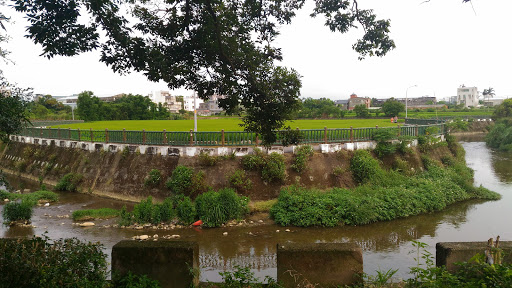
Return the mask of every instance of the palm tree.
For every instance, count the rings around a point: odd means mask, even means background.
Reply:
[[[489,89],[484,89],[484,92],[483,90],[482,94],[484,97],[484,101],[486,96],[488,101],[490,97],[491,98],[495,96],[495,92],[493,88],[491,87],[487,88]],[[485,101],[484,104],[485,106]]]

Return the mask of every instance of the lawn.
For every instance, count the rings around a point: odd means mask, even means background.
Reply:
[[[165,129],[167,131],[188,131],[194,128],[194,120],[123,120],[121,121],[102,121],[74,124],[69,124],[52,127],[53,128],[89,129],[98,130],[108,129],[111,130],[132,130],[161,131]],[[286,124],[294,129],[298,127],[301,129],[323,129],[324,127],[331,128],[347,128],[375,127],[377,124],[379,127],[396,126],[387,119],[347,119],[345,120],[338,119],[334,120],[298,120],[290,121]],[[220,131],[223,129],[226,131],[242,131],[244,128],[238,125],[243,122],[236,118],[220,118],[218,119],[204,118],[198,120],[198,131]]]

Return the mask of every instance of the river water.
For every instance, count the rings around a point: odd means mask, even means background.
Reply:
[[[309,228],[284,227],[257,223],[244,227],[231,227],[211,229],[196,229],[188,228],[169,231],[163,230],[133,230],[102,227],[110,224],[114,221],[95,221],[97,226],[85,228],[73,226],[71,218],[62,218],[63,215],[70,215],[73,210],[79,209],[107,207],[119,208],[126,204],[129,208],[133,204],[81,194],[62,194],[59,202],[49,207],[36,207],[32,221],[35,228],[26,228],[1,226],[0,237],[24,237],[46,233],[51,239],[72,237],[95,242],[101,242],[105,247],[105,252],[109,255],[112,246],[120,240],[129,239],[135,235],[156,234],[160,236],[178,234],[181,240],[198,241],[200,251],[201,281],[220,281],[219,271],[233,270],[236,265],[244,267],[249,266],[258,278],[262,279],[266,276],[276,277],[276,245],[293,242],[298,243],[347,242],[358,244],[363,250],[364,269],[367,274],[375,274],[376,270],[385,271],[398,268],[397,278],[409,278],[409,267],[415,266],[412,240],[417,240],[428,244],[427,250],[435,255],[435,246],[436,242],[455,241],[485,241],[490,238],[500,235],[503,241],[512,241],[512,232],[508,218],[512,204],[512,153],[505,153],[491,150],[486,147],[485,143],[462,138],[461,142],[466,151],[466,160],[469,166],[475,170],[475,185],[481,185],[503,195],[500,201],[469,201],[452,205],[444,211],[369,225],[328,228]],[[14,187],[34,188],[35,184],[8,177]],[[228,232],[228,236],[223,236],[223,232]],[[292,231],[285,232],[287,228]]]

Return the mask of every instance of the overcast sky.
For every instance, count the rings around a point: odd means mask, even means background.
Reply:
[[[512,97],[512,40],[510,32],[512,25],[512,0],[473,0],[474,11],[470,4],[462,4],[462,0],[433,0],[422,4],[423,0],[359,0],[360,8],[373,8],[379,18],[391,19],[391,36],[398,47],[382,58],[372,57],[359,62],[358,54],[350,48],[362,31],[354,30],[347,34],[333,33],[324,25],[323,17],[309,18],[314,2],[309,1],[290,25],[283,26],[275,45],[282,48],[284,58],[282,65],[295,68],[302,76],[302,97],[344,99],[353,93],[362,96],[381,98],[396,97],[405,97],[407,87],[419,85],[408,90],[408,97],[435,96],[439,99],[456,95],[456,90],[461,84],[478,87],[479,92],[488,87],[494,87],[497,98]],[[88,89],[101,96],[122,93],[130,93],[146,95],[155,90],[168,90],[165,83],[148,82],[143,75],[134,73],[124,76],[117,75],[99,61],[99,53],[92,52],[73,57],[56,57],[50,60],[39,56],[42,49],[23,37],[27,24],[21,15],[9,9],[8,13],[16,22],[6,28],[12,39],[5,47],[12,52],[10,58],[15,64],[0,63],[0,67],[9,81],[18,83],[22,87],[33,87],[35,93],[68,96]],[[192,95],[191,91],[175,90],[174,95]]]

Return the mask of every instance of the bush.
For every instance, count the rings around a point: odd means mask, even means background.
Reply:
[[[2,215],[5,221],[8,223],[16,221],[28,221],[31,219],[33,211],[32,210],[33,204],[27,201],[23,201],[21,202],[12,202],[5,204]]]
[[[138,205],[137,203],[134,207],[133,214],[134,221],[140,224],[148,223],[152,223],[153,217],[154,211],[153,213],[154,207],[152,203],[152,198],[150,195],[146,200],[142,200]]]
[[[297,153],[296,153],[294,162],[291,166],[295,171],[300,173],[307,169],[307,163],[309,159],[313,154],[313,148],[309,145],[299,146]]]
[[[352,172],[354,180],[359,183],[364,183],[368,181],[374,177],[378,176],[382,171],[377,160],[373,158],[367,150],[357,150],[354,155],[350,162],[350,168]]]
[[[209,151],[201,151],[198,157],[198,158],[200,165],[205,166],[215,166],[220,158],[213,156],[211,156]]]
[[[261,171],[263,180],[268,182],[277,181],[281,181],[285,179],[285,171],[286,167],[284,161],[284,156],[275,152],[273,152],[265,159],[265,163]]]
[[[128,226],[132,224],[133,224],[133,214],[127,211],[126,205],[124,205],[120,212],[120,219],[118,223],[121,226]]]
[[[95,243],[85,243],[75,238],[51,241],[47,238],[33,238],[31,239],[3,239],[0,243],[0,272],[0,285],[6,285],[19,288],[30,287],[52,288],[57,287],[107,287],[107,265],[106,256],[103,252],[103,245]]]
[[[204,174],[202,171],[194,173],[193,169],[183,165],[178,165],[174,170],[166,183],[167,188],[169,188],[173,193],[177,195],[181,194],[194,197],[194,196],[207,190],[207,187],[204,180]]]
[[[202,194],[197,197],[195,203],[196,205],[197,217],[202,220],[205,227],[218,227],[230,220],[235,219],[239,219],[248,212],[248,203],[249,201],[247,197],[239,196],[231,189],[222,189],[217,192],[211,191]]]
[[[279,131],[279,137],[281,141],[282,146],[296,145],[300,144],[303,140],[304,136],[302,131],[298,130],[293,130],[288,126],[283,130]]]
[[[512,126],[509,126],[502,122],[495,125],[489,132],[486,136],[486,142],[488,146],[492,148],[496,148],[503,151],[512,151]]]
[[[152,169],[145,178],[144,181],[144,185],[148,187],[155,187],[159,185],[161,180],[161,174],[160,170],[156,169]]]
[[[196,218],[196,211],[195,207],[190,198],[191,197],[183,197],[182,199],[178,201],[176,208],[177,214],[177,216],[180,222],[186,225],[188,225],[192,223]]]
[[[228,181],[230,186],[236,189],[236,191],[241,192],[247,191],[251,189],[252,187],[252,182],[247,176],[244,170],[236,169],[232,174],[228,176]]]
[[[82,175],[77,173],[68,173],[60,179],[55,188],[58,191],[62,191],[77,192],[78,186],[82,181]]]
[[[254,154],[246,155],[241,158],[241,163],[245,170],[261,170],[265,163],[264,158],[265,160],[265,156],[261,150],[257,148],[254,149]]]

